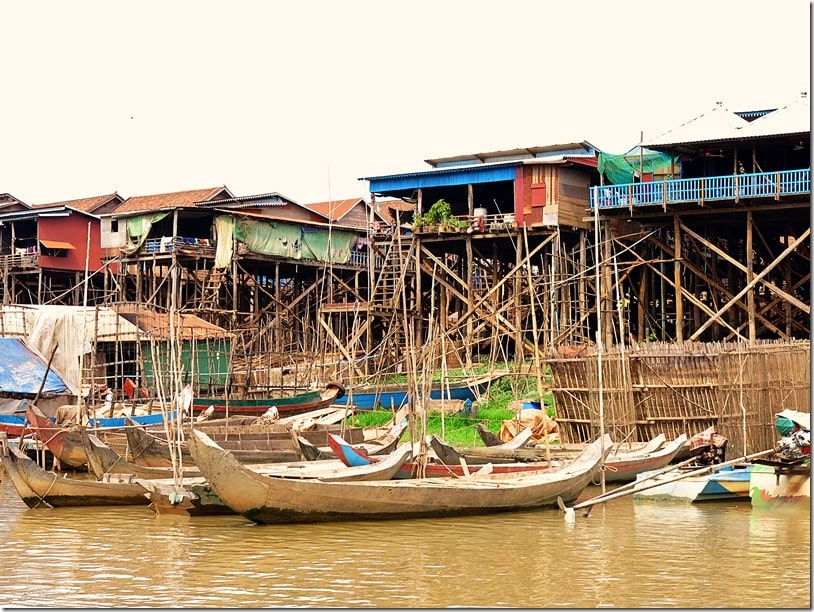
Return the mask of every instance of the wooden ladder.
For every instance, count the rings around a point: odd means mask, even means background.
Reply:
[[[220,291],[227,273],[227,269],[223,268],[212,268],[204,281],[200,309],[212,309],[217,308]]]
[[[414,262],[412,256],[413,240],[403,237],[400,241],[394,240],[389,247],[384,262],[379,270],[371,297],[371,304],[375,309],[388,310],[401,307],[401,292],[404,286],[406,276],[414,270]]]

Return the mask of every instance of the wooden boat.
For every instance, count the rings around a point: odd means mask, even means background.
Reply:
[[[4,475],[11,481],[13,487],[27,506],[31,507],[35,507],[40,504],[39,498],[29,485],[23,476],[22,472],[16,468],[7,457],[12,451],[8,441],[8,435],[4,432],[0,432],[0,462],[2,462]],[[23,453],[18,448],[18,452]]]
[[[85,453],[80,435],[76,427],[62,427],[49,418],[34,404],[28,404],[26,412],[26,418],[30,428],[42,443],[52,453],[59,464],[75,468],[84,468],[87,463],[87,457]]]
[[[348,387],[344,396],[335,400],[334,405],[342,405],[351,404],[361,410],[370,410],[378,408],[401,408],[407,404],[408,389],[406,384],[384,385],[367,384]],[[475,401],[481,393],[485,393],[487,386],[509,373],[501,370],[493,373],[453,382],[445,383],[434,383],[430,392],[430,400],[437,400],[444,399],[451,400],[467,400]]]
[[[191,451],[199,467],[215,491],[232,509],[254,522],[262,524],[432,517],[440,517],[501,512],[524,509],[557,507],[557,497],[573,501],[588,486],[603,460],[602,443],[609,452],[612,442],[609,436],[592,444],[575,460],[556,469],[528,473],[490,474],[473,478],[437,478],[342,482],[329,482],[318,479],[297,479],[268,477],[246,468],[229,452],[219,447],[203,433],[194,431],[189,441]]]
[[[149,479],[154,478],[159,479],[172,478],[174,474],[172,467],[153,467],[136,464],[125,459],[103,442],[94,434],[90,432],[85,428],[81,428],[80,433],[88,461],[88,470],[99,480],[103,479],[106,474],[131,474],[139,478]],[[186,467],[180,473],[180,477],[193,477],[200,476],[200,471],[194,467]]]
[[[488,473],[503,473],[544,470],[560,466],[560,462],[522,462],[475,466],[470,470],[465,462],[447,465],[438,461],[437,457],[429,456],[426,462],[410,461],[403,464],[394,477],[398,479],[424,477],[422,478],[443,477],[467,477],[485,468]],[[339,436],[332,434],[329,437],[332,449],[344,464],[349,466],[373,463],[382,460],[378,457],[367,455],[360,449],[355,448]]]
[[[279,464],[249,465],[248,469],[267,477],[297,479],[319,479],[326,482],[365,481],[370,480],[386,480],[393,478],[402,465],[412,457],[412,447],[408,444],[404,444],[379,462],[356,467],[348,467],[339,460],[307,461]],[[158,513],[186,514],[191,516],[233,513],[203,477],[177,479],[172,478],[160,479],[141,479],[137,480],[148,490],[152,509]]]
[[[203,476],[183,478],[180,484],[172,477],[160,479],[136,479],[148,492],[149,508],[158,514],[166,514],[196,516],[229,515],[235,513],[214,491]]]
[[[363,437],[364,441],[358,444],[359,448],[368,455],[377,456],[383,456],[392,453],[408,425],[408,419],[402,418],[383,433],[379,427],[366,428]],[[318,447],[300,435],[296,437],[301,455],[308,460],[314,461],[339,458],[330,442],[331,436],[337,435],[333,432],[327,432],[327,445]]]
[[[750,501],[749,488],[750,474],[746,465],[726,466],[712,473],[699,474],[678,479],[684,473],[698,469],[691,467],[682,468],[675,473],[664,473],[654,477],[649,471],[638,474],[633,489],[633,500],[673,501],[695,503],[713,501]],[[639,486],[639,482],[647,479],[648,489]]]
[[[523,448],[531,439],[533,432],[530,427],[526,427],[522,430],[510,440],[504,442],[497,436],[489,431],[483,423],[479,423],[476,428],[479,435],[486,446],[495,449],[514,449]],[[488,439],[489,443],[486,442]]]
[[[183,441],[179,444],[173,440],[172,448],[165,435],[136,427],[127,427],[126,432],[129,453],[134,464],[150,467],[173,467],[172,453],[180,453],[181,468],[194,467],[195,463],[189,451],[187,443]],[[289,462],[302,459],[298,445],[289,433],[284,432],[280,435],[258,439],[233,439],[229,441],[218,441],[229,447],[240,461],[250,463]]]
[[[214,417],[219,418],[228,415],[245,415],[258,417],[267,413],[271,407],[275,407],[280,416],[286,416],[327,407],[338,402],[345,394],[345,388],[338,383],[333,382],[327,384],[324,390],[317,390],[309,391],[288,397],[231,399],[227,400],[222,397],[195,397],[192,402],[193,415],[197,415],[207,410],[210,406],[214,407]]]
[[[60,465],[76,469],[86,469],[88,460],[80,432],[85,426],[77,424],[67,425],[59,425],[52,419],[48,417],[34,404],[28,404],[26,412],[27,426],[53,455]],[[163,429],[164,418],[173,418],[173,415],[154,414],[131,417],[104,419],[97,419],[93,422],[103,426],[91,428],[98,436],[115,437],[125,440],[125,423],[130,423],[130,427],[150,427]]]
[[[5,432],[10,437],[17,437],[21,436],[25,427],[25,418],[24,414],[0,414],[0,432]]]
[[[442,463],[452,465],[464,461],[470,465],[482,465],[488,463],[499,464],[503,463],[534,462],[547,461],[549,452],[545,448],[533,447],[517,447],[513,440],[496,446],[484,447],[454,447],[435,435],[431,435],[428,440],[433,451]],[[584,444],[577,448],[570,448],[564,453],[561,445],[550,445],[550,456],[560,459],[567,455],[572,458],[584,450]]]
[[[62,507],[112,505],[144,505],[148,504],[147,491],[144,487],[128,478],[120,479],[112,478],[102,481],[83,479],[67,478],[42,468],[33,460],[17,448],[3,443],[3,465],[20,497],[30,508],[41,507]]]
[[[682,450],[687,440],[686,434],[681,434],[666,446],[664,433],[654,438],[645,446],[637,450],[626,450],[624,445],[615,445],[605,462],[605,482],[630,482],[635,480],[638,474],[663,468],[673,461]]]
[[[541,462],[546,460],[549,455],[560,460],[574,455],[577,447],[552,444],[547,450],[544,446],[526,447],[516,442],[518,438],[522,440],[522,433],[507,442],[494,446],[454,448],[436,436],[430,437],[430,445],[443,463],[451,465],[464,461],[471,465],[480,465],[491,462],[495,465],[517,462]],[[634,450],[628,450],[625,445],[614,445],[605,462],[605,474],[606,482],[626,482],[635,480],[637,474],[662,468],[670,463],[684,447],[686,442],[686,435],[681,435],[668,444],[664,446],[665,436],[661,434],[643,446]]]

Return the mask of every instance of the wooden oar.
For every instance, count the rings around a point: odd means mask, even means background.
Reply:
[[[558,497],[557,502],[560,508],[565,514],[565,518],[567,522],[573,522],[575,518],[575,510],[611,500],[620,497],[677,481],[692,476],[712,473],[721,469],[727,467],[773,453],[775,449],[769,449],[753,454],[744,456],[722,463],[703,467],[657,483],[651,483],[642,487],[627,490],[620,492],[615,491],[601,495],[577,504],[569,508],[565,505],[561,497]],[[642,481],[633,484],[640,484]]]
[[[600,494],[589,500],[595,503],[599,503],[609,496],[617,494],[632,488],[641,483],[663,475],[688,465],[696,461],[697,457],[692,457],[684,461],[675,464],[669,465],[662,469],[653,471],[650,475],[627,483],[610,491]],[[584,518],[588,516],[593,508],[593,503],[584,514]]]

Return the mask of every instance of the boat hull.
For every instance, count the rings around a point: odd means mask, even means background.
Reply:
[[[681,452],[686,441],[686,435],[682,434],[669,444],[658,450],[638,454],[621,452],[610,454],[606,461],[605,482],[634,482],[638,474],[663,469]]]
[[[397,409],[407,404],[408,392],[406,385],[367,385],[354,388],[349,388],[347,393],[342,397],[334,401],[334,405],[346,405],[350,403],[360,410],[389,409]],[[443,385],[436,383],[430,391],[430,400],[449,400],[474,401],[487,390],[488,386],[504,374],[498,374]]]
[[[810,468],[806,467],[793,470],[778,469],[772,466],[762,465],[751,465],[749,469],[749,495],[752,508],[773,509],[788,507],[793,507],[810,511]]]
[[[239,415],[261,417],[272,407],[276,408],[280,416],[288,416],[325,408],[333,404],[337,404],[344,395],[344,388],[339,385],[331,384],[324,390],[315,390],[289,397],[267,398],[231,399],[227,400],[221,397],[197,397],[193,399],[192,410],[194,415],[199,415],[211,406],[215,410],[211,418],[223,418],[229,415]]]
[[[637,490],[638,485],[634,486],[633,499],[639,500],[673,501],[691,503],[714,501],[749,501],[749,471],[744,467],[733,468],[729,467],[710,474],[702,474],[685,478],[643,490]],[[660,479],[667,480],[675,478],[675,474],[666,474],[648,481],[648,485],[657,484]],[[649,475],[645,471],[638,478],[645,478]]]
[[[558,507],[558,498],[571,503],[590,483],[603,458],[598,442],[591,445],[581,457],[556,472],[536,473],[532,476],[512,475],[491,475],[475,479],[442,479],[438,478],[377,481],[334,482],[266,477],[240,465],[236,459],[199,432],[192,432],[190,447],[199,467],[220,497],[236,512],[257,523],[265,524],[442,517],[493,513],[535,508]]]
[[[44,507],[65,507],[143,505],[148,505],[147,491],[143,486],[128,479],[111,479],[107,481],[83,480],[63,477],[42,468],[24,453],[13,447],[7,446],[2,459],[5,472],[11,475],[12,483],[23,501],[29,508]]]

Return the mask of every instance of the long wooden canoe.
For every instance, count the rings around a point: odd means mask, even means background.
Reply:
[[[3,463],[6,473],[11,475],[12,483],[25,504],[31,508],[39,507],[65,507],[111,505],[148,505],[147,489],[129,479],[101,481],[86,479],[67,478],[44,469],[16,447],[4,445]]]
[[[461,477],[469,476],[486,466],[478,465],[474,466],[470,469],[465,461],[448,465],[441,462],[435,457],[429,456],[426,462],[413,461],[405,462],[393,478],[440,477],[448,477],[452,476]],[[335,453],[345,465],[362,465],[379,461],[379,457],[367,455],[364,451],[351,445],[339,436],[332,433],[329,437],[331,447]],[[553,467],[559,467],[561,462],[523,462],[492,464],[487,464],[489,473],[529,472],[549,469]]]
[[[381,481],[328,482],[317,479],[297,479],[269,477],[246,468],[228,451],[221,448],[203,433],[194,430],[189,440],[190,448],[198,466],[217,494],[236,512],[257,523],[263,524],[430,517],[443,517],[473,514],[482,514],[534,508],[557,508],[557,499],[574,501],[589,484],[603,459],[602,444],[608,453],[612,445],[610,435],[589,445],[580,456],[559,468],[531,473],[492,474],[470,478],[430,478]]]
[[[103,442],[94,434],[83,428],[80,433],[88,460],[88,471],[94,474],[99,481],[107,474],[131,474],[137,477],[148,479],[152,478],[159,479],[172,478],[174,474],[172,467],[153,467],[136,464],[125,459]],[[178,476],[185,477],[200,477],[200,471],[195,467],[184,467]]]
[[[258,417],[264,415],[270,408],[275,407],[280,416],[287,416],[328,407],[344,396],[345,390],[341,384],[332,382],[327,384],[325,389],[309,391],[288,397],[264,398],[228,399],[221,397],[194,397],[192,404],[193,415],[197,415],[207,410],[210,406],[214,408],[214,417],[219,418],[227,415],[245,415]]]
[[[380,385],[374,384],[365,384],[348,387],[346,394],[334,401],[336,405],[350,404],[361,410],[369,410],[379,408],[400,408],[407,405],[409,392],[407,384]],[[435,400],[445,399],[450,400],[467,400],[475,401],[479,395],[485,392],[488,386],[509,373],[502,370],[492,373],[447,383],[434,383],[430,391],[430,399]]]
[[[639,450],[626,451],[623,446],[615,446],[605,462],[605,482],[631,482],[635,480],[638,474],[648,471],[658,470],[663,468],[673,461],[683,448],[687,440],[687,436],[683,433],[668,444],[662,446],[665,439],[661,433],[646,446]]]
[[[247,468],[269,477],[299,479],[317,479],[334,482],[374,480],[386,480],[392,478],[404,463],[412,457],[412,450],[410,444],[404,444],[380,462],[359,467],[348,467],[338,460],[308,461],[247,466]],[[215,492],[204,477],[177,479],[172,478],[158,479],[141,479],[137,480],[149,491],[150,506],[155,512],[169,514],[185,514],[191,516],[234,513]]]

